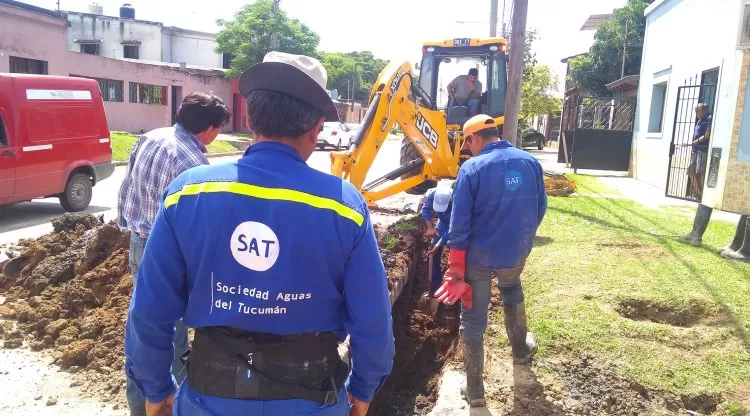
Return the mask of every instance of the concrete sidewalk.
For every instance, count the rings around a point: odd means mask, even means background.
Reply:
[[[625,198],[633,200],[651,209],[662,210],[666,207],[673,206],[694,208],[681,214],[694,217],[694,210],[698,205],[698,203],[667,197],[664,190],[653,185],[627,176],[627,172],[620,172],[578,169],[578,175],[597,177],[602,183],[611,188],[617,190],[620,194],[611,194],[601,195],[601,197],[614,198]],[[557,163],[557,149],[547,149],[541,151],[535,150],[530,151],[540,162],[545,170],[554,173],[573,173],[573,168],[566,168],[564,163]],[[736,224],[741,216],[729,212],[714,210],[711,219],[728,221]]]

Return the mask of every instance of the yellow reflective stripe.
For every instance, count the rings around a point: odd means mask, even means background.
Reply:
[[[270,200],[279,200],[296,202],[322,209],[329,209],[335,212],[342,217],[352,220],[360,227],[364,220],[363,215],[351,208],[343,204],[332,199],[313,195],[295,190],[280,188],[270,188],[234,182],[207,182],[205,183],[187,185],[181,190],[168,196],[165,200],[164,204],[166,209],[176,204],[182,196],[197,195],[203,193],[216,193],[223,192]]]

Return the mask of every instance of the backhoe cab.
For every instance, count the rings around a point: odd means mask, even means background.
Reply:
[[[347,151],[331,153],[332,173],[349,181],[361,191],[369,205],[374,205],[376,201],[398,193],[422,194],[437,184],[437,180],[455,178],[462,158],[469,157],[460,151],[464,140],[461,130],[464,123],[471,115],[467,106],[452,106],[445,87],[458,76],[467,74],[470,68],[478,68],[478,80],[483,84],[479,112],[491,115],[502,126],[504,117],[507,80],[506,40],[500,38],[480,39],[459,38],[440,42],[428,42],[423,45],[423,57],[418,66],[420,73],[417,81],[410,63],[390,64],[382,71],[372,90],[367,111],[362,125]],[[406,133],[401,148],[401,167],[365,185],[365,176],[395,123]]]

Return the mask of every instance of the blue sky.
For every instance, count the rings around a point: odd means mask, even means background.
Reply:
[[[421,43],[426,40],[449,39],[456,37],[488,37],[490,0],[281,0],[281,6],[290,15],[303,21],[321,36],[320,49],[330,51],[370,50],[378,56],[390,60],[418,60],[421,52]],[[593,40],[593,32],[580,32],[580,27],[589,15],[609,12],[624,4],[626,0],[529,0],[528,27],[538,29],[540,36],[534,48],[540,62],[549,65],[563,78],[565,66],[559,63],[561,58],[586,51]],[[127,0],[136,10],[136,18],[163,22],[168,25],[210,32],[217,31],[215,20],[221,18],[229,19],[248,0]],[[62,10],[86,11],[91,0],[60,0]],[[126,0],[98,0],[106,15],[117,15],[120,7]],[[57,0],[20,0],[31,4],[52,9],[56,8]],[[501,15],[504,0],[499,0]],[[365,12],[353,12],[355,7]]]

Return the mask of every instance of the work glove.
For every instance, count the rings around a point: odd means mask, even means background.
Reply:
[[[471,286],[465,282],[465,272],[466,268],[465,264],[466,252],[465,250],[450,249],[449,256],[449,267],[444,276],[443,283],[440,288],[436,291],[435,296],[439,301],[448,304],[454,304],[460,298],[465,308],[472,309],[472,293]]]

